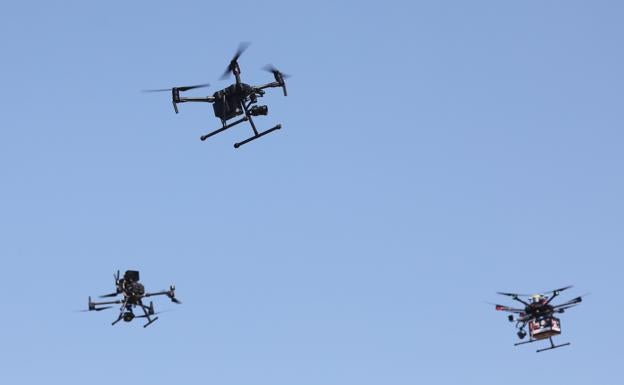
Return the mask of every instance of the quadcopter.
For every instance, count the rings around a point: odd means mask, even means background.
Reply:
[[[158,319],[158,317],[151,318],[156,314],[152,302],[147,306],[141,301],[145,298],[160,295],[165,295],[170,298],[172,302],[178,304],[182,303],[175,297],[175,286],[170,286],[169,290],[150,293],[146,293],[143,285],[139,281],[139,271],[127,270],[121,279],[119,271],[114,275],[116,292],[100,296],[100,298],[104,298],[115,297],[121,294],[124,298],[112,301],[93,302],[89,296],[88,305],[88,311],[101,311],[114,306],[101,306],[105,305],[121,304],[119,317],[111,324],[114,325],[120,321],[130,322],[135,318],[146,318],[148,322],[142,326],[147,327]],[[140,307],[144,314],[135,316],[132,309],[136,307]]]
[[[516,321],[517,335],[521,340],[525,338],[528,333],[524,330],[528,325],[529,333],[529,340],[513,344],[516,346],[546,339],[550,340],[550,346],[536,351],[540,352],[570,345],[570,343],[566,343],[558,345],[554,343],[552,337],[561,334],[561,327],[560,320],[553,315],[556,313],[563,313],[568,309],[577,305],[582,302],[582,296],[577,297],[566,302],[554,306],[552,302],[561,292],[573,286],[567,286],[555,290],[538,294],[530,295],[512,293],[498,292],[498,294],[510,297],[514,300],[523,304],[524,308],[516,308],[495,304],[496,311],[503,311],[517,314],[516,318],[512,313],[507,317],[510,322]]]
[[[254,135],[240,142],[234,144],[235,149],[243,145],[281,128],[281,124],[261,132],[257,129],[252,117],[268,114],[268,105],[256,105],[258,98],[264,96],[266,88],[282,87],[284,96],[287,96],[285,80],[288,76],[279,71],[276,67],[270,65],[264,66],[265,70],[273,74],[275,81],[257,86],[250,85],[242,82],[240,76],[241,72],[238,62],[239,57],[248,47],[250,43],[241,43],[222,76],[221,80],[228,78],[232,73],[235,78],[235,83],[206,97],[182,97],[181,92],[209,86],[209,84],[203,84],[165,89],[146,90],[145,92],[171,92],[174,111],[179,113],[177,104],[191,102],[204,102],[213,104],[214,115],[221,120],[222,127],[200,137],[203,142],[208,138],[243,122],[249,122],[253,131]],[[231,120],[241,115],[245,115],[238,119],[231,122]]]

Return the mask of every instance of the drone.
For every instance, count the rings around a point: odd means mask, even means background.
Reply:
[[[170,298],[173,303],[182,304],[175,296],[175,288],[172,284],[168,290],[151,293],[146,293],[143,284],[139,283],[139,271],[131,270],[127,270],[121,279],[119,271],[114,275],[116,290],[114,293],[106,294],[99,297],[106,298],[115,297],[121,294],[124,298],[113,301],[93,302],[89,296],[88,305],[88,311],[101,311],[113,307],[114,304],[121,304],[119,317],[111,323],[114,325],[121,321],[130,322],[135,318],[146,318],[148,322],[143,327],[147,327],[158,319],[158,317],[151,318],[156,314],[152,301],[147,307],[143,302],[143,298],[161,295],[165,295]],[[132,310],[139,306],[145,314],[136,316]]]
[[[514,300],[523,304],[524,308],[516,308],[495,304],[496,311],[503,311],[513,313],[507,316],[510,322],[516,321],[517,335],[521,340],[525,338],[528,333],[524,330],[528,325],[529,333],[529,340],[514,344],[514,346],[531,343],[549,338],[550,346],[536,351],[540,352],[570,345],[570,343],[556,345],[551,337],[561,334],[561,324],[559,319],[553,315],[556,313],[563,313],[568,309],[577,305],[582,302],[582,296],[577,297],[566,302],[553,306],[552,301],[563,292],[573,286],[566,286],[552,291],[531,295],[501,292],[496,293],[498,294],[510,297]],[[514,314],[518,315],[514,318]]]
[[[164,89],[145,90],[145,92],[171,92],[174,111],[179,113],[177,104],[191,102],[204,102],[213,104],[214,115],[221,120],[222,127],[200,137],[203,142],[208,138],[243,122],[249,122],[253,131],[254,135],[240,142],[234,144],[235,149],[243,145],[281,128],[280,124],[261,132],[257,129],[252,117],[268,114],[268,105],[256,105],[258,98],[264,96],[266,88],[282,87],[284,96],[288,96],[285,81],[288,76],[279,71],[275,66],[267,65],[263,69],[272,73],[275,80],[266,84],[255,86],[241,82],[241,72],[238,62],[239,57],[248,47],[250,43],[241,43],[222,76],[221,81],[233,74],[235,78],[235,83],[206,97],[182,97],[180,93],[198,88],[208,87],[210,84],[204,84],[176,87]],[[238,119],[231,122],[231,120],[241,115],[245,115]]]

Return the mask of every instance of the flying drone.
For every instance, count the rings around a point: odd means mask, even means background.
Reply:
[[[182,303],[175,297],[175,286],[170,286],[169,290],[150,293],[145,292],[143,284],[139,283],[139,271],[127,270],[121,279],[119,271],[114,275],[116,290],[114,293],[106,294],[99,297],[104,298],[115,297],[121,294],[124,298],[112,301],[93,302],[90,296],[88,302],[88,311],[101,311],[113,307],[114,304],[121,304],[119,317],[111,324],[114,325],[120,321],[130,322],[135,318],[146,318],[148,322],[142,326],[147,327],[158,319],[158,317],[151,318],[156,314],[152,301],[147,307],[142,301],[144,298],[161,295],[165,295],[170,298],[172,302],[178,304]],[[133,309],[139,307],[143,310],[143,315],[134,316]]]
[[[514,300],[523,304],[524,308],[520,309],[502,305],[495,305],[497,311],[503,311],[513,313],[507,317],[510,322],[516,321],[517,335],[521,340],[525,338],[527,334],[525,329],[528,325],[529,333],[529,340],[516,343],[515,346],[531,343],[549,338],[550,346],[536,351],[540,352],[570,345],[570,343],[566,343],[558,345],[554,343],[552,337],[561,334],[561,327],[560,320],[553,315],[556,313],[563,313],[568,309],[577,305],[582,302],[582,296],[577,297],[566,302],[554,306],[552,302],[561,292],[572,287],[571,285],[551,291],[532,295],[500,292],[496,293],[498,294],[510,297]]]
[[[203,141],[214,135],[224,131],[243,122],[249,122],[253,131],[254,135],[233,145],[236,148],[281,128],[280,124],[261,132],[257,129],[252,117],[268,114],[268,105],[256,105],[258,98],[264,96],[266,88],[282,87],[284,96],[287,96],[285,80],[288,76],[279,71],[276,67],[270,65],[264,66],[265,70],[273,74],[275,81],[257,86],[250,85],[242,82],[240,76],[241,72],[238,62],[239,57],[248,47],[250,43],[241,43],[222,76],[221,80],[228,78],[232,73],[236,79],[235,83],[206,97],[181,97],[181,92],[209,86],[209,84],[202,84],[189,86],[175,87],[168,89],[147,90],[144,92],[171,92],[174,111],[179,113],[177,104],[191,102],[205,102],[213,104],[214,115],[221,120],[222,127],[200,137]],[[238,119],[231,122],[231,120],[241,115],[245,115]]]

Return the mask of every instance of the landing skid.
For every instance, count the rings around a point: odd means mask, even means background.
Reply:
[[[566,343],[558,345],[555,345],[552,339],[552,337],[549,338],[549,339],[551,346],[546,348],[536,350],[537,353],[541,352],[567,346],[571,344],[570,343]],[[513,345],[516,346],[531,343],[538,341],[540,341],[536,339],[530,339],[532,340],[517,343]]]
[[[551,337],[549,340],[551,345],[550,347],[537,350],[538,353],[543,351],[550,350],[570,345],[570,343],[566,343],[558,345],[555,345]]]
[[[150,319],[148,318],[149,321],[145,324],[142,326],[145,328],[157,320],[158,320],[158,317],[154,317],[156,318]]]
[[[238,148],[243,145],[261,137],[282,128],[281,124],[277,124],[277,125],[269,129],[262,132],[258,131],[250,113],[247,106],[243,104],[243,108],[245,112],[245,116],[229,124],[225,124],[225,121],[222,121],[223,126],[220,128],[200,137],[200,141],[204,141],[212,136],[224,131],[243,122],[249,122],[254,133],[253,136],[242,141],[234,144],[234,148]]]
[[[281,128],[281,124],[278,124],[272,128],[262,132],[258,133],[255,135],[247,139],[240,142],[234,144],[234,148],[238,148],[243,145],[252,141]]]

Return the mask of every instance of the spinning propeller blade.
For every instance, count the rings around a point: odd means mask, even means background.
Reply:
[[[111,308],[114,306],[103,306],[105,307],[89,309],[79,310],[79,312],[99,311]]]
[[[167,295],[171,300],[172,302],[177,304],[181,304],[182,302],[176,298],[175,297],[175,286],[173,285],[171,285],[167,293]]]
[[[153,89],[143,90],[142,92],[150,93],[153,92],[170,92],[175,89],[179,90],[180,91],[186,91],[194,89],[199,88],[209,87],[211,85],[209,83],[206,83],[202,84],[187,86],[175,87],[164,89]]]
[[[237,61],[238,59],[245,51],[249,46],[251,42],[241,42],[236,52],[220,79],[223,80],[229,77],[231,73],[237,65]]]
[[[570,285],[568,286],[567,286],[550,291],[546,291],[538,293],[530,294],[509,293],[505,292],[497,292],[497,294],[512,297],[530,297],[536,294],[546,295],[547,294],[553,294],[557,293],[557,295],[561,292],[565,290],[569,289],[573,287],[574,286]]]
[[[284,74],[278,70],[275,66],[271,64],[267,64],[267,65],[263,67],[264,70],[273,74],[275,79],[280,85],[283,89],[284,96],[287,96],[287,91],[284,79],[286,79],[290,77],[290,75],[286,74]]]
[[[574,286],[571,285],[564,287],[550,291],[542,293],[543,294],[557,294],[557,295],[561,292],[565,290],[569,289],[573,287]]]
[[[281,74],[281,76],[285,79],[286,79],[292,76],[291,75],[282,73],[282,72],[278,70],[275,66],[271,64],[266,64],[262,69],[268,72],[270,72],[274,74],[277,73]]]
[[[104,295],[100,295],[99,298],[105,298],[114,297],[118,295],[120,293],[115,292],[115,293],[106,294]]]

